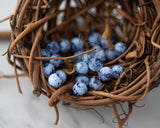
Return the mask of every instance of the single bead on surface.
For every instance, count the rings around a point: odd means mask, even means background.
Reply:
[[[63,39],[59,42],[60,48],[61,53],[68,53],[71,49],[71,42],[70,44],[69,40],[65,39]]]
[[[53,65],[54,64],[46,63],[44,64],[43,65],[43,70],[45,75],[48,76],[55,72],[55,69]]]
[[[127,48],[125,44],[121,42],[119,42],[115,44],[115,54],[117,57],[124,53],[125,52]]]
[[[113,76],[113,72],[111,68],[107,67],[102,67],[104,68],[101,68],[99,72],[100,78],[103,82],[107,82],[107,81],[111,80],[111,79]]]
[[[124,72],[124,67],[120,65],[114,65],[112,68],[113,74],[113,78],[118,79],[120,75]]]
[[[41,56],[44,57],[50,57],[50,53],[48,49],[41,49]],[[45,63],[49,61],[50,60],[42,60],[43,63]]]
[[[65,84],[67,77],[66,73],[61,70],[57,70],[56,72],[57,76],[61,78],[63,84],[64,82]]]
[[[51,59],[49,62],[54,65],[55,69],[56,68],[60,67],[63,62],[62,60],[58,59]],[[54,54],[50,57],[62,57],[58,54]]]
[[[86,85],[90,84],[89,83],[89,78],[88,77],[83,75],[78,75],[80,76],[77,76],[75,80],[76,82],[77,84],[77,82],[84,83]]]
[[[62,79],[59,77],[58,76],[56,73],[54,73],[50,75],[48,79],[48,83],[54,88],[57,88],[61,86],[62,84]]]
[[[76,65],[76,74],[80,75],[84,75],[87,74],[88,70],[88,64],[87,66],[86,62],[81,61],[81,62],[76,63],[75,67]]]
[[[101,88],[102,84],[100,81],[98,76],[92,76],[90,79],[89,83],[89,87],[94,90],[99,90],[97,89]]]
[[[97,32],[93,32],[93,33],[89,35],[88,40],[89,41],[91,46],[93,46],[97,45],[96,42],[100,42],[101,40],[101,34]]]
[[[58,43],[54,41],[52,41],[48,43],[46,47],[47,47],[47,48],[50,52],[52,54],[58,53],[60,49]]]
[[[103,66],[102,60],[101,60],[98,58],[93,58],[89,61],[88,65],[90,70],[96,72],[94,71],[99,71]]]
[[[82,48],[82,51],[85,47],[84,48],[84,44],[83,40],[77,37],[75,37],[71,40],[72,44],[72,50],[75,51],[80,51]]]
[[[76,83],[75,84],[72,89],[74,95],[77,96],[83,96],[87,91],[88,90],[86,85],[83,83],[78,82]]]

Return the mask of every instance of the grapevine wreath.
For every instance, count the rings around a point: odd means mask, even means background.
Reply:
[[[160,84],[160,0],[64,0],[18,0],[16,10],[10,19],[11,31],[11,38],[12,42],[9,47],[7,56],[8,62],[14,66],[17,83],[19,91],[21,92],[20,84],[18,80],[17,69],[23,70],[29,76],[34,88],[33,94],[40,97],[41,93],[49,98],[49,106],[54,106],[58,116],[58,109],[56,105],[60,100],[78,105],[78,106],[89,107],[105,106],[112,105],[120,127],[122,127],[132,111],[132,106],[137,102],[143,100],[147,93]],[[128,114],[123,118],[120,117],[117,110],[116,103],[127,102],[129,107]]]

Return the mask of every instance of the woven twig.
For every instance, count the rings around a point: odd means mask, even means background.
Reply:
[[[75,0],[75,7],[69,5],[74,1],[67,0],[65,3],[65,8],[61,10],[60,5],[65,1],[61,0],[58,1],[54,0],[50,1],[44,0],[19,0],[15,11],[10,20],[11,28],[11,35],[12,43],[9,48],[8,53],[8,62],[18,68],[24,71],[29,77],[38,96],[41,93],[45,95],[49,98],[49,105],[54,107],[57,112],[56,102],[60,100],[66,101],[81,106],[89,107],[104,106],[112,104],[119,123],[119,127],[123,127],[122,126],[129,116],[132,110],[133,103],[143,100],[149,91],[158,86],[160,79],[160,24],[160,0],[151,0],[147,1],[141,0],[132,0],[128,1],[124,0],[102,0],[94,1],[84,0],[83,2],[80,0]],[[126,44],[128,48],[122,55],[111,61],[104,64],[106,66],[112,67],[113,65],[118,64],[125,66],[126,70],[116,81],[114,80],[108,84],[104,83],[103,88],[97,91],[93,91],[89,90],[85,96],[81,97],[77,97],[73,95],[71,90],[74,83],[74,79],[67,81],[65,85],[57,89],[52,88],[48,83],[46,78],[43,73],[42,60],[47,59],[59,59],[64,60],[65,66],[61,69],[74,78],[75,74],[75,68],[72,59],[78,56],[89,52],[93,52],[87,42],[88,35],[94,31],[102,33],[103,38],[108,39],[110,50],[114,47],[111,43],[111,38],[114,37],[116,41],[122,41]],[[65,56],[56,58],[50,57],[41,57],[40,49],[45,45],[45,39],[59,41],[63,38],[71,39],[72,38],[79,35],[84,40],[87,51],[74,56]],[[125,118],[121,120],[118,115],[115,104],[118,102],[123,102],[125,101],[129,102],[129,111]],[[79,16],[84,17],[84,28],[77,27],[78,21],[75,19]],[[61,24],[57,23],[58,17],[63,13]],[[91,76],[99,73],[91,72],[87,73]],[[18,60],[20,66],[15,65],[15,60]],[[14,61],[10,60],[11,56],[14,56]],[[91,11],[91,8],[95,10],[94,15]],[[112,12],[116,12],[116,15]],[[18,83],[18,79],[16,75],[17,81]],[[20,85],[18,86],[20,91]]]

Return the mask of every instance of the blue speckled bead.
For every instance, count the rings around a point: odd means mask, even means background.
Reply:
[[[113,78],[118,79],[118,78],[124,71],[124,67],[120,65],[114,65],[112,68],[113,74]]]
[[[61,78],[63,84],[64,82],[65,84],[67,77],[66,73],[61,70],[57,70],[56,72],[57,76]]]
[[[98,45],[94,42],[99,42],[100,44],[101,40],[101,34],[96,32],[93,32],[93,33],[89,35],[88,40],[89,41],[91,46],[93,46]],[[91,44],[91,42],[92,42],[92,43]]]
[[[96,72],[94,71],[99,71],[103,66],[102,60],[101,60],[98,58],[93,58],[89,61],[88,65],[90,70]]]
[[[41,56],[44,57],[50,57],[50,51],[49,53],[48,49],[41,49]],[[42,60],[43,63],[45,63],[49,61],[50,60]]]
[[[105,57],[107,61],[110,61],[115,59],[116,57],[114,49],[113,51],[109,50],[108,52],[107,50],[105,51],[109,53],[106,54],[106,57]]]
[[[52,87],[57,88],[61,86],[62,84],[62,79],[59,77],[58,76],[56,73],[54,73],[50,75],[48,79],[48,82]]]
[[[109,81],[113,76],[113,73],[111,68],[107,67],[102,67],[104,68],[101,68],[99,72],[100,76],[100,79],[105,82]]]
[[[95,53],[100,51],[102,47],[100,45],[96,45],[91,48],[92,49],[96,49],[96,50],[90,53],[91,57],[94,57]]]
[[[50,52],[52,54],[58,53],[60,49],[58,43],[54,41],[50,42],[49,42],[46,47]]]
[[[94,54],[95,59],[96,58],[98,58],[102,60],[102,62],[105,62],[106,60],[105,54],[105,50],[101,50],[97,52]]]
[[[102,47],[107,48],[108,48],[108,40],[102,38],[101,41],[101,43]]]
[[[126,50],[126,45],[124,43],[120,42],[119,42],[115,44],[115,54],[117,57],[124,53]]]
[[[88,90],[86,85],[83,83],[77,82],[79,83],[75,83],[75,85],[74,85],[72,90],[74,95],[77,96],[83,96],[87,91]]]
[[[71,40],[72,44],[72,50],[75,51],[81,51],[81,47],[82,49],[82,51],[85,47],[84,46],[84,42],[82,41],[83,40],[77,37],[75,37]]]
[[[71,49],[71,42],[70,44],[69,40],[65,39],[63,39],[59,42],[60,48],[61,53],[68,53]]]
[[[101,50],[102,47],[100,45],[96,45],[91,48],[92,49],[97,49],[93,52],[95,53]]]
[[[91,54],[83,54],[82,56],[82,60],[88,64],[88,63],[92,57],[91,58]]]
[[[54,65],[55,69],[56,68],[60,67],[63,62],[62,60],[55,59],[51,59],[49,62]],[[58,54],[54,54],[50,57],[62,57]]]
[[[73,57],[73,61],[76,62],[82,61],[82,55],[74,58]],[[73,54],[76,55],[82,53],[81,51],[78,51]]]
[[[45,63],[44,65],[43,63],[43,70],[45,75],[48,76],[55,72],[55,69],[53,65],[49,63]]]
[[[98,76],[92,76],[90,79],[89,83],[89,87],[94,90],[98,90],[102,85],[102,83],[100,81]]]
[[[88,64],[87,66],[86,62],[81,61],[81,62],[76,63],[75,67],[76,65],[76,74],[80,75],[84,75],[87,74],[88,70]]]
[[[77,76],[75,80],[77,84],[77,82],[85,83],[83,84],[87,85],[89,84],[89,78],[87,76],[81,75],[79,76]]]

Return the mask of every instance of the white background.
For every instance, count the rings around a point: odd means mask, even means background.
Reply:
[[[71,108],[63,106],[61,102],[58,106],[60,114],[60,118],[59,122],[57,126],[54,125],[55,115],[54,108],[48,107],[48,98],[41,96],[38,98],[34,97],[32,93],[33,88],[28,78],[24,77],[20,78],[20,82],[23,93],[23,95],[19,94],[17,88],[16,79],[0,79],[0,128],[51,128],[55,127],[60,128],[114,128],[119,126],[111,122],[114,117],[114,113],[112,109],[108,108],[101,107],[95,109],[100,113],[101,113],[105,120],[103,124],[101,118],[96,113],[91,110],[84,111]],[[137,104],[141,106],[145,104],[145,106],[140,108],[134,107],[131,115],[129,119],[127,128],[155,128],[160,126],[160,88],[156,88],[146,96],[146,98],[141,102]],[[1,56],[7,49],[10,41],[0,41],[0,72],[7,74],[13,74],[13,68],[7,63],[6,56]],[[16,5],[16,0],[0,0],[0,19],[1,19],[12,14]],[[4,23],[0,24],[0,31],[9,30],[9,22],[7,21]]]

